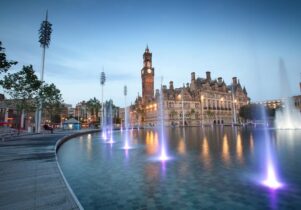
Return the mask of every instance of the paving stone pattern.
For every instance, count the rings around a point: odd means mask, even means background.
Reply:
[[[62,209],[66,210],[71,209],[79,209],[79,208],[67,187],[61,174],[56,161],[55,150],[55,145],[58,140],[66,135],[67,133],[62,132],[55,134],[41,134],[28,136],[16,137],[7,141],[0,141],[0,210],[27,209],[33,210],[36,209],[42,209],[46,210],[55,209]]]

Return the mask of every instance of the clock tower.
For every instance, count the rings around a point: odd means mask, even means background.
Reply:
[[[142,93],[143,103],[146,103],[154,97],[154,69],[152,66],[152,54],[149,50],[148,46],[147,46],[143,55],[143,61],[144,59],[143,66],[143,67],[141,71],[142,85]]]

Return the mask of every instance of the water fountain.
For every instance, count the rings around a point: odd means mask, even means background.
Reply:
[[[124,115],[125,113],[124,121],[125,139],[124,145],[123,149],[127,150],[130,149],[129,141],[128,132],[128,112],[126,99],[127,93],[127,86],[124,86],[124,90],[125,102]]]
[[[161,79],[161,87],[160,91],[158,105],[159,103],[159,112],[158,123],[158,127],[160,135],[160,153],[159,158],[161,161],[165,161],[169,159],[168,155],[167,154],[167,148],[165,136],[164,127],[164,113],[163,96],[164,98],[163,94],[162,81],[164,79]]]
[[[104,140],[108,139],[107,138],[106,125],[105,127],[104,120],[104,110],[103,95],[104,95],[103,92],[104,87],[106,79],[105,73],[104,70],[101,73],[100,77],[101,93],[102,93],[101,96],[101,120],[99,128],[100,126],[101,128],[101,135]]]
[[[106,115],[105,116],[105,121],[106,131],[108,138],[109,139],[107,143],[111,143],[110,144],[114,143],[113,136],[113,118],[112,103],[113,103],[111,99],[110,101],[106,102],[105,111]]]
[[[263,185],[271,189],[275,190],[282,187],[283,185],[279,180],[277,173],[276,166],[276,162],[274,158],[271,142],[272,139],[271,138],[268,130],[267,127],[264,127],[263,133],[264,131],[265,149],[266,150],[265,153],[265,178],[261,182]],[[267,122],[267,115],[264,106],[262,106],[261,109],[261,113],[265,122]]]
[[[276,110],[275,127],[278,129],[301,129],[301,115],[299,110],[295,107],[291,92],[289,86],[286,69],[284,63],[282,59],[280,59],[279,64],[279,72],[281,76],[281,80],[280,84],[281,84],[282,95],[283,99],[282,100],[283,104],[283,108],[280,110]]]

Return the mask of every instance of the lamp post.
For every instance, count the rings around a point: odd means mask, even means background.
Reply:
[[[234,87],[233,89],[234,84],[232,82],[232,99],[233,113],[234,124],[238,123],[237,122],[236,117],[236,106],[235,105],[237,101],[236,100],[234,96]]]
[[[44,21],[43,21],[39,30],[39,40],[40,44],[43,49],[42,58],[42,64],[41,77],[40,79],[43,83],[44,81],[44,72],[45,60],[45,56],[46,48],[48,48],[50,43],[50,38],[52,31],[52,25],[48,20],[48,11],[46,11],[46,17]],[[42,110],[42,101],[40,101],[37,112],[36,117],[36,132],[39,133],[40,133],[41,128]]]
[[[124,95],[125,99],[124,97],[125,102],[124,115],[124,121],[125,131],[127,128],[127,117],[128,119],[127,114],[127,103],[126,99],[127,93],[127,86],[124,86]]]
[[[203,127],[203,122],[204,124],[203,119],[204,118],[203,111],[203,107],[204,95],[201,95],[201,116],[202,118],[201,123]]]
[[[224,107],[223,106],[224,102],[224,98],[222,97],[221,96],[220,103],[220,124],[222,124],[223,111]]]
[[[184,95],[184,90],[185,86],[183,83],[182,93],[181,93],[182,107],[182,124],[184,128],[185,124],[185,120],[184,107],[184,98],[183,100],[184,96],[183,93]]]
[[[104,70],[101,72],[100,78],[101,90],[101,96],[102,94],[101,99],[102,107],[101,114],[102,112],[101,119],[101,125],[103,128],[104,119],[103,121],[104,115],[104,110],[103,95],[103,88],[105,84],[106,78]]]

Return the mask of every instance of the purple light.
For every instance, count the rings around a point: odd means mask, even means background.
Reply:
[[[108,143],[113,144],[114,143],[112,135],[110,137],[110,141],[109,139]]]
[[[267,175],[266,179],[262,181],[262,184],[272,189],[277,189],[282,187],[283,185],[282,183],[278,181],[276,175],[275,170],[272,164],[271,163],[270,161],[268,164]]]
[[[165,161],[169,159],[166,153],[164,146],[162,145],[161,151],[159,159],[162,161]]]
[[[102,137],[105,141],[107,139],[107,135],[105,131],[103,131],[102,133]]]
[[[125,137],[124,146],[121,148],[126,150],[131,149],[131,148],[129,144],[128,133],[128,131],[129,130],[125,129]]]
[[[131,147],[129,145],[127,140],[126,139],[124,147],[122,148],[126,150],[131,149]]]

